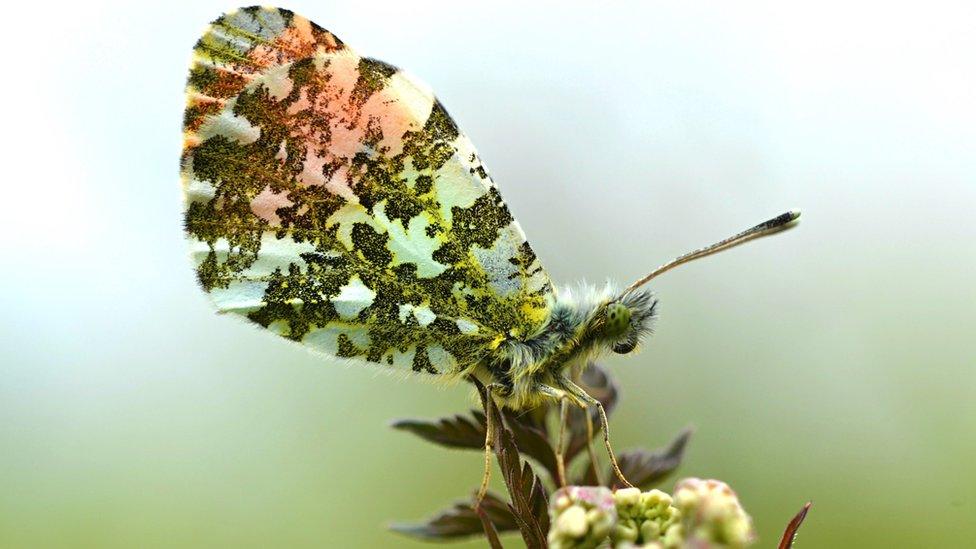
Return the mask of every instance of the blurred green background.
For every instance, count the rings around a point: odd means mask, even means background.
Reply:
[[[662,445],[687,424],[697,429],[679,474],[724,479],[738,491],[768,548],[806,499],[815,502],[798,547],[966,546],[976,535],[976,381],[973,316],[976,306],[976,106],[976,31],[973,3],[939,1],[903,7],[865,2],[668,4],[664,3],[506,2],[291,2],[288,6],[330,29],[361,52],[407,68],[429,82],[477,146],[553,279],[628,282],[670,257],[797,205],[805,211],[799,229],[671,272],[654,283],[663,307],[656,335],[642,355],[608,361],[624,392],[614,424],[617,448]],[[439,449],[387,428],[393,417],[436,417],[465,410],[473,401],[466,387],[445,388],[338,365],[231,318],[216,316],[195,284],[182,239],[178,171],[183,82],[191,47],[207,22],[234,5],[225,2],[75,3],[32,2],[8,10],[2,234],[0,384],[0,547],[421,546],[383,530],[388,521],[421,519],[467,493],[479,481],[481,455]]]

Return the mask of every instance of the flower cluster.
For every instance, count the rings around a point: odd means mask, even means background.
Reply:
[[[613,530],[612,539],[615,547],[648,546],[675,547],[680,545],[682,538],[682,529],[679,510],[673,506],[671,496],[657,489],[643,492],[636,488],[618,489],[614,495],[619,520]]]
[[[571,486],[558,490],[551,499],[550,514],[552,521],[548,538],[550,549],[593,549],[607,540],[618,521],[618,513],[613,492],[604,487],[584,487]]]
[[[554,549],[610,547],[617,549],[645,548],[674,549],[686,546],[739,548],[748,546],[754,539],[751,520],[741,506],[734,492],[722,481],[688,478],[677,483],[673,496],[656,489],[643,492],[636,488],[621,489],[614,492],[602,487],[567,487],[556,492],[550,506],[552,524],[549,534],[549,544]]]

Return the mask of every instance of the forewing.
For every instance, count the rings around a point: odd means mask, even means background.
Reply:
[[[461,373],[503,338],[532,335],[546,320],[552,291],[550,281],[488,175],[473,146],[424,84],[382,61],[360,57],[329,32],[284,9],[244,8],[215,20],[195,48],[187,89],[182,176],[186,202],[185,224],[200,283],[221,311],[237,313],[283,336],[338,357],[361,359],[428,373]]]

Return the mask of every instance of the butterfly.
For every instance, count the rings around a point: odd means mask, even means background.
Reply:
[[[656,316],[657,298],[641,287],[654,276],[677,265],[790,226],[800,213],[791,211],[726,240],[678,258],[629,286],[556,290],[473,146],[425,83],[387,63],[357,54],[332,33],[285,8],[248,7],[224,15],[212,23],[194,48],[186,92],[181,163],[185,230],[199,282],[220,312],[236,314],[276,334],[336,358],[455,381],[468,379],[486,386],[496,404],[520,411],[552,400],[603,408],[572,380],[589,361],[603,353],[629,354],[638,348]],[[605,443],[615,465],[604,413]]]

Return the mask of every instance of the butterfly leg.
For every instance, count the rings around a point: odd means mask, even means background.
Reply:
[[[558,400],[561,406],[560,413],[560,428],[557,441],[557,450],[556,455],[558,480],[559,486],[566,486],[565,458],[566,448],[566,428],[568,424],[568,404],[576,404],[583,410],[586,422],[587,432],[587,449],[594,475],[598,484],[602,484],[597,465],[596,455],[592,441],[594,437],[592,419],[588,411],[589,401],[572,398],[567,392],[547,385],[540,384],[535,388],[540,392]],[[577,386],[573,385],[576,389],[584,394],[588,398],[592,398]]]
[[[566,444],[567,440],[566,431],[567,431],[569,408],[570,404],[574,404],[581,407],[585,404],[573,398],[570,394],[563,390],[543,384],[538,384],[535,388],[537,391],[559,402],[560,406],[560,412],[559,429],[557,441],[556,455],[557,473],[558,478],[556,480],[560,487],[564,487],[568,484],[567,479],[565,463]]]
[[[494,399],[494,392],[504,388],[502,384],[488,384],[485,388],[484,398],[486,434],[484,450],[484,468],[482,481],[477,494],[474,507],[475,509],[479,508],[487,492],[489,485],[491,473],[491,464],[495,435],[494,416],[497,405]]]
[[[597,485],[603,485],[602,476],[598,468],[598,463],[595,450],[593,445],[594,431],[592,418],[588,410],[584,410],[584,414],[587,428],[587,438],[586,442],[588,455],[590,459],[590,465]]]
[[[569,405],[569,401],[565,398],[560,398],[560,414],[556,456],[557,466],[557,482],[560,487],[567,487],[567,480],[565,465],[566,441],[566,429],[568,421]]]
[[[586,409],[589,405],[597,408],[600,418],[604,442],[612,468],[615,474],[624,486],[631,488],[635,487],[625,478],[617,461],[611,445],[608,420],[606,412],[602,403],[588,394],[580,387],[568,379],[563,379],[562,383],[565,388],[567,393],[586,404],[581,406],[588,417],[589,415]]]

